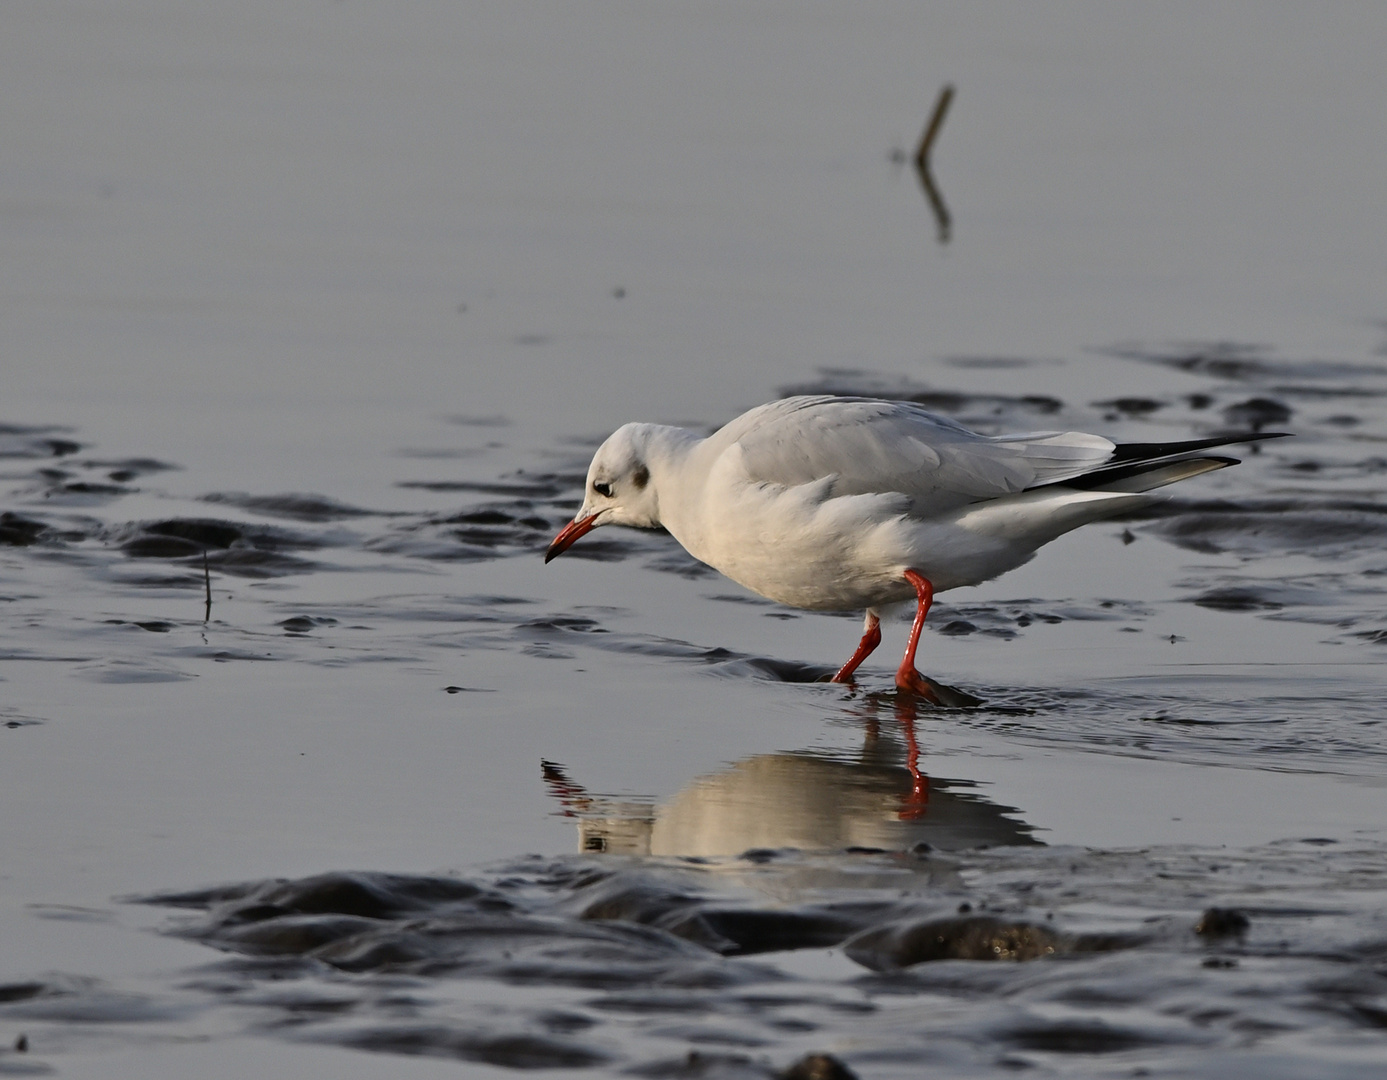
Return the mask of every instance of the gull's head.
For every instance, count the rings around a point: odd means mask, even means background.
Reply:
[[[658,502],[648,462],[652,433],[656,425],[632,423],[619,428],[597,450],[587,473],[583,505],[573,519],[554,539],[544,556],[546,563],[564,551],[593,528],[611,524],[648,528],[659,527]]]

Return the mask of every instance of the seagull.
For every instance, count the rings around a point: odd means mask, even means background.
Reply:
[[[910,402],[846,396],[808,395],[776,400],[750,410],[707,437],[685,428],[644,423],[626,423],[598,448],[588,470],[582,507],[546,549],[546,564],[596,527],[611,525],[666,529],[692,556],[754,592],[791,607],[814,611],[865,611],[864,631],[857,649],[831,680],[845,684],[880,643],[882,612],[915,599],[916,613],[895,683],[900,690],[934,700],[930,682],[914,667],[918,641],[934,596],[939,592],[984,582],[1028,562],[1040,547],[1073,528],[1147,504],[1154,489],[1238,463],[1235,458],[1206,454],[1211,448],[1275,437],[1283,433],[1250,433],[1170,443],[1117,444],[1097,434],[1049,431],[985,436]]]

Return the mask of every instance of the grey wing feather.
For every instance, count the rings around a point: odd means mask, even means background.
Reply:
[[[1072,432],[1044,432],[985,437],[911,403],[859,398],[807,396],[777,400],[743,415],[711,437],[724,448],[738,446],[748,480],[791,487],[834,477],[832,495],[898,492],[910,499],[912,514],[924,515],[1082,474],[1110,459],[1114,444],[1098,436]]]

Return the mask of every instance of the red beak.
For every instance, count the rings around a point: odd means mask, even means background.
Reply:
[[[582,518],[576,518],[561,530],[551,543],[545,555],[544,560],[546,564],[567,549],[580,538],[585,535],[595,527],[597,514]]]

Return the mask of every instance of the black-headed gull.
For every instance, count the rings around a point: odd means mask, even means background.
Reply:
[[[632,422],[619,429],[598,448],[588,471],[583,506],[547,549],[546,563],[594,528],[611,524],[666,529],[691,555],[762,596],[799,609],[828,611],[867,610],[860,646],[832,679],[845,683],[880,642],[880,610],[915,598],[918,608],[895,685],[926,697],[935,696],[914,665],[918,640],[933,597],[938,592],[986,581],[1027,562],[1041,546],[1072,528],[1145,504],[1152,489],[1237,463],[1236,459],[1203,453],[1213,447],[1275,436],[1248,434],[1175,443],[1118,445],[1100,436],[1076,432],[1037,432],[984,437],[909,402],[833,396],[797,396],[753,408],[707,438],[684,428]]]

